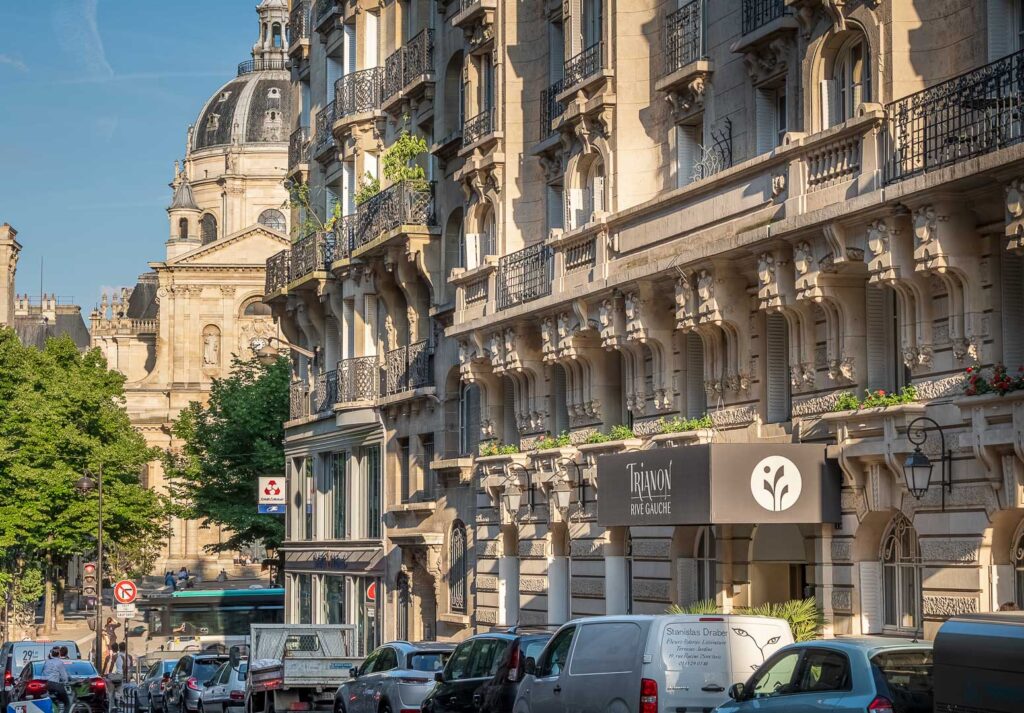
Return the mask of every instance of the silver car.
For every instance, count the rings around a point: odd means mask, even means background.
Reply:
[[[244,706],[246,682],[248,667],[247,659],[242,658],[235,667],[230,661],[223,664],[208,681],[204,682],[198,706],[198,713],[242,713]]]
[[[138,686],[137,710],[141,713],[156,713],[162,710],[162,698],[164,688],[177,662],[177,658],[153,661],[149,664]]]
[[[454,645],[431,642],[413,643],[398,641],[383,645],[372,652],[359,667],[351,670],[352,679],[339,687],[335,696],[334,713],[396,713],[409,710],[419,711],[421,702],[434,685],[435,673],[442,670],[448,657],[454,649]]]

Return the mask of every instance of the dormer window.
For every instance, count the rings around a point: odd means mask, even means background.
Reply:
[[[229,98],[232,92],[228,91],[224,91],[219,94],[218,102],[221,103],[226,102]]]

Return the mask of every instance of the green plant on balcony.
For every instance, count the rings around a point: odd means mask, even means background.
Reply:
[[[384,152],[382,158],[384,178],[390,183],[411,182],[415,189],[420,190],[426,187],[427,183],[425,171],[422,165],[415,162],[428,152],[428,147],[424,138],[403,130],[396,141]]]
[[[847,391],[840,393],[835,404],[832,409],[833,412],[870,408],[887,407],[912,403],[917,400],[917,391],[913,385],[903,386],[898,392],[887,392],[881,389],[865,391],[865,397],[861,399],[851,392]]]
[[[1011,392],[1024,390],[1024,366],[1019,366],[1016,375],[1010,376],[1005,366],[997,363],[992,370],[991,376],[986,376],[979,367],[969,367],[965,370],[966,380],[963,387],[966,396],[994,393],[1001,396]]]
[[[568,432],[563,432],[557,436],[548,435],[536,442],[533,449],[536,450],[544,450],[548,449],[569,447],[572,443]]]
[[[712,420],[708,414],[704,414],[703,416],[695,418],[685,418],[661,419],[661,433],[666,434],[685,432],[709,428],[713,427]]]
[[[611,427],[607,434],[599,432],[592,433],[585,441],[586,444],[596,444],[636,438],[634,431],[630,427],[620,424]]]
[[[368,170],[359,181],[359,185],[354,197],[354,202],[357,207],[380,193],[381,187],[379,178],[374,177]]]
[[[312,234],[319,232],[332,232],[342,216],[341,202],[335,202],[329,217],[324,221],[312,205],[310,199],[310,186],[306,183],[298,183],[287,181],[285,185],[288,191],[287,207],[297,210],[300,218],[293,227],[296,240],[300,240]]]
[[[518,454],[520,452],[518,447],[512,444],[506,444],[496,441],[488,441],[480,444],[479,449],[479,455],[483,457]]]

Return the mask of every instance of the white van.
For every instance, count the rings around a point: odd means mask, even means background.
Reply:
[[[776,650],[794,641],[788,623],[781,619],[742,615],[662,615],[658,616],[600,616],[572,621],[559,628],[535,661],[527,659],[525,677],[519,689],[513,709],[514,713],[566,713],[571,710],[592,713],[627,710],[642,713],[703,713],[728,700],[727,692],[733,683],[744,682]]]

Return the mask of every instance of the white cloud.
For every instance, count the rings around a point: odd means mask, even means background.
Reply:
[[[107,59],[97,20],[97,8],[98,0],[62,0],[57,5],[54,17],[54,26],[58,43],[76,65],[82,68],[87,77],[114,77],[114,72]]]
[[[13,67],[16,70],[22,72],[28,72],[29,70],[28,66],[21,60],[10,55],[0,53],[0,65],[5,65]]]

